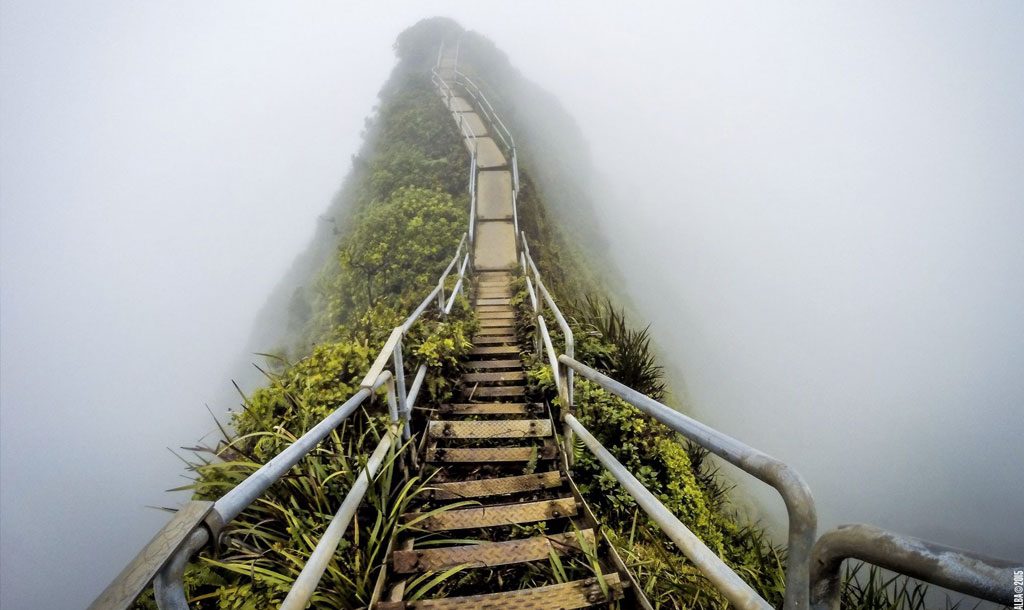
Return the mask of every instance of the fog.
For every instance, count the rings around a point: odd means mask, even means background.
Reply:
[[[183,499],[162,490],[181,484],[181,463],[164,448],[192,444],[215,429],[203,403],[219,414],[235,403],[229,379],[248,378],[244,352],[270,348],[256,317],[313,234],[359,145],[361,128],[394,61],[390,45],[401,30],[427,15],[447,15],[491,38],[526,76],[554,94],[577,121],[603,180],[593,194],[616,266],[628,279],[619,296],[652,329],[680,406],[736,437],[790,462],[806,476],[818,500],[822,528],[860,520],[991,554],[1020,557],[1024,380],[1024,107],[1024,8],[1018,3],[767,7],[755,3],[717,6],[432,2],[394,4],[47,2],[0,3],[0,565],[0,605],[7,609],[86,606],[167,517],[146,505],[175,506]],[[766,520],[778,520],[778,501],[765,494]]]

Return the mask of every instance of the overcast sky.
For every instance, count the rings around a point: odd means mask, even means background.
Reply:
[[[306,241],[349,166],[362,126],[393,63],[394,36],[423,16],[448,15],[492,38],[527,76],[553,92],[577,119],[612,190],[602,216],[618,233],[614,258],[631,276],[640,314],[651,322],[681,402],[715,425],[798,466],[815,489],[824,526],[860,520],[1004,556],[1024,547],[1017,517],[1024,500],[1020,469],[1024,431],[1024,315],[1024,3],[860,3],[851,8],[733,3],[710,6],[452,2],[358,3],[1,1],[0,6],[0,511],[0,606],[11,609],[84,607],[167,517],[144,506],[175,503],[163,490],[180,483],[180,463],[163,448],[193,443],[214,429],[203,403],[220,412],[231,404],[229,379],[259,307]]]

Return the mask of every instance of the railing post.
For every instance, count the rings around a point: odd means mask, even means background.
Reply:
[[[445,308],[446,299],[444,292],[444,278],[439,280],[438,285],[439,289],[438,293],[437,304],[442,316],[446,315]]]
[[[407,399],[405,377],[404,364],[402,350],[403,341],[399,340],[395,346],[393,354],[393,360],[395,372],[395,390],[397,401],[397,410],[401,419],[404,419],[403,432],[403,440],[407,440],[411,437],[410,414],[407,407]]]

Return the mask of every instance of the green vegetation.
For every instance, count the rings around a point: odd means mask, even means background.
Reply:
[[[429,84],[428,75],[441,37],[462,31],[449,20],[434,19],[406,30],[395,45],[400,62],[383,90],[376,116],[368,122],[365,146],[334,205],[334,251],[327,264],[292,293],[288,307],[291,338],[269,361],[266,385],[244,398],[243,410],[233,413],[219,446],[198,452],[188,466],[195,479],[188,487],[197,499],[217,499],[350,397],[389,334],[425,296],[455,250],[465,226],[469,200],[465,191],[468,159],[452,120]],[[277,607],[389,423],[377,395],[229,526],[215,552],[207,550],[186,571],[186,589],[194,608],[236,610]],[[772,545],[760,528],[741,519],[728,502],[728,490],[704,451],[594,384],[578,378],[575,388],[577,416],[661,501],[771,603],[782,605],[784,551]],[[534,183],[524,171],[519,211],[545,281],[569,316],[577,342],[577,358],[660,400],[667,388],[645,329],[634,329],[606,295],[604,266],[583,264],[598,241],[593,223],[564,223],[566,213],[585,218],[586,203],[573,185],[553,191],[551,176],[567,170],[556,166]],[[575,479],[651,600],[661,608],[721,608],[727,604],[582,446],[575,449]],[[360,608],[367,604],[392,536],[400,528],[399,519],[428,483],[415,477],[402,481],[392,450],[318,588],[313,608]],[[408,371],[426,362],[433,368],[420,402],[446,400],[477,324],[464,297],[446,320],[428,316],[413,328],[405,344]],[[561,582],[595,574],[596,554],[589,550],[577,556],[551,556],[548,566],[428,573],[408,584],[408,599],[448,592],[479,592],[489,579],[505,587]],[[477,35],[465,34],[463,47],[494,86],[496,102],[517,134],[526,133],[524,148],[550,160],[529,137],[542,131],[508,106],[516,76],[492,44]],[[846,608],[920,608],[921,589],[896,586],[873,571],[865,582],[845,587],[843,603]],[[538,360],[529,372],[534,391],[556,402],[550,369]],[[520,332],[527,338],[533,331],[523,310]],[[137,602],[140,608],[155,608],[150,594]],[[568,207],[549,215],[547,201]]]
[[[353,171],[342,192],[349,217],[336,219],[335,255],[291,297],[289,326],[296,338],[269,360],[266,385],[245,397],[242,410],[232,413],[220,445],[197,453],[187,464],[195,480],[189,487],[196,499],[217,499],[357,392],[360,381],[390,333],[428,293],[454,253],[465,229],[468,210],[466,175],[469,161],[453,122],[430,85],[427,72],[414,69],[416,55],[407,54],[385,86],[377,114],[367,125],[367,145],[353,161]],[[194,607],[238,610],[277,607],[388,425],[383,400],[377,395],[229,526],[216,553],[205,550],[186,572],[186,588]],[[399,481],[393,452],[377,478],[318,589],[313,607],[354,608],[366,606],[400,514],[423,487],[421,480]],[[433,371],[420,395],[420,402],[442,400],[450,393],[457,366],[477,325],[465,297],[458,298],[452,314],[443,320],[430,313],[412,328],[406,340],[405,359],[409,371],[426,362]],[[139,607],[154,608],[151,592],[137,602]]]

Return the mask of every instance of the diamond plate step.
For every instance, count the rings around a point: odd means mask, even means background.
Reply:
[[[462,392],[463,396],[467,398],[477,399],[486,398],[496,398],[519,397],[525,396],[525,386],[475,386],[463,387]]]
[[[477,313],[477,317],[481,320],[495,320],[499,319],[504,320],[515,320],[515,313],[510,310],[505,311],[486,311]]]
[[[594,531],[586,528],[578,533],[573,532],[499,542],[493,542],[444,548],[432,548],[420,550],[395,551],[393,555],[393,565],[396,572],[407,573],[444,570],[462,564],[468,564],[472,567],[492,567],[534,561],[546,561],[552,551],[560,555],[580,550],[582,541],[582,548],[596,548]]]
[[[535,419],[531,420],[497,420],[475,421],[452,421],[436,420],[428,422],[428,433],[433,437],[451,439],[536,438],[548,437],[552,435],[552,427],[550,419]]]
[[[488,506],[452,510],[435,514],[417,522],[411,527],[431,531],[446,531],[483,528],[536,522],[576,516],[577,508],[575,497],[568,497],[542,501]],[[409,523],[420,517],[420,513],[407,513],[403,515],[403,522]]]
[[[466,383],[489,382],[508,382],[525,381],[526,377],[525,372],[521,371],[495,372],[473,373],[467,373],[462,376],[462,382]]]
[[[495,346],[475,347],[468,353],[472,356],[518,356],[520,352],[519,346],[515,345],[508,345],[506,346]]]
[[[490,345],[513,344],[518,343],[518,339],[515,335],[501,334],[496,334],[492,335],[478,335],[472,341],[474,345]]]
[[[614,573],[603,574],[602,578],[609,590],[608,597],[604,594],[596,577],[543,587],[461,597],[427,600],[412,602],[381,602],[378,606],[379,610],[546,610],[554,609],[573,610],[607,603],[623,598],[623,590],[627,584],[622,582],[618,574]]]
[[[534,460],[554,460],[557,454],[554,444],[549,442],[539,447],[501,447],[479,448],[432,448],[427,450],[427,462],[436,463],[467,463],[486,464],[494,462],[528,462]]]
[[[556,488],[560,487],[562,483],[560,472],[556,470],[542,473],[464,481],[437,483],[429,484],[433,488],[437,488],[428,493],[432,499],[441,500],[475,498],[510,494]]]
[[[438,412],[445,415],[523,415],[542,412],[544,406],[536,403],[455,403],[441,405]]]
[[[516,359],[514,360],[484,360],[468,361],[464,363],[465,368],[470,369],[486,369],[490,370],[499,369],[522,369],[522,364],[521,360]]]

